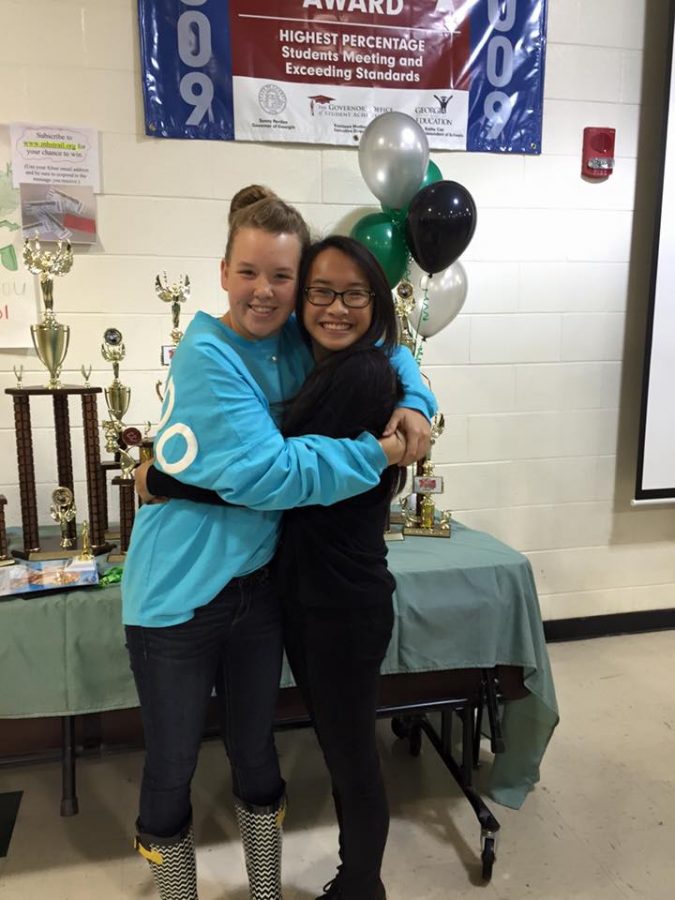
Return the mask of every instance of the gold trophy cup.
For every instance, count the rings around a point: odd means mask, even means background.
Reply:
[[[47,387],[52,390],[60,388],[60,373],[68,349],[71,327],[57,323],[53,309],[53,278],[66,274],[72,269],[73,255],[70,244],[58,242],[56,251],[42,251],[40,241],[36,238],[32,240],[26,239],[23,254],[24,263],[30,272],[38,275],[44,304],[43,323],[31,326],[31,336],[37,355],[48,370],[50,377]]]

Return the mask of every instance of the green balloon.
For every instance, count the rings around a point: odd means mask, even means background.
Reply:
[[[376,258],[382,267],[389,283],[392,288],[399,282],[405,273],[408,262],[408,250],[402,229],[396,226],[386,213],[381,212],[366,215],[357,222],[350,232],[350,236],[364,245]]]
[[[443,180],[443,176],[438,166],[430,160],[428,163],[427,170],[418,190],[420,190],[429,185]]]

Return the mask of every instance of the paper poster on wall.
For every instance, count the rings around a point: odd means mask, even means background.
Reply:
[[[23,237],[21,228],[19,191],[13,187],[9,130],[6,126],[0,126],[0,348],[23,348],[32,347],[30,328],[38,319],[38,310],[33,276],[26,271],[22,263]]]
[[[20,190],[23,237],[28,238],[38,237],[42,241],[65,241],[77,244],[91,244],[97,241],[95,197],[91,186],[60,186],[40,184],[21,184]]]
[[[319,143],[356,146],[366,125],[379,114],[393,110],[410,114],[425,128],[431,148],[527,153],[541,153],[541,124],[544,70],[546,0],[267,0],[144,0],[139,10],[146,132],[153,136],[234,140]]]
[[[10,128],[12,151],[13,181],[15,188],[22,184],[89,185],[95,193],[100,193],[100,173],[98,135],[96,130],[87,128],[19,123],[11,123]]]

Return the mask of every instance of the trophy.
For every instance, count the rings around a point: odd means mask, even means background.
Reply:
[[[434,474],[434,467],[429,455],[425,460],[418,463],[417,473],[413,481],[413,490],[417,500],[416,511],[411,510],[409,497],[401,498],[401,509],[404,527],[403,534],[414,536],[451,537],[451,513],[443,510],[437,523],[436,518],[436,509],[432,496],[443,492],[443,478]],[[431,436],[431,449],[444,430],[444,418],[442,414],[437,414],[432,421]]]
[[[50,378],[47,387],[52,390],[61,387],[59,379],[61,370],[69,345],[70,327],[57,323],[53,309],[53,278],[69,273],[73,262],[73,254],[69,243],[58,242],[56,251],[42,251],[40,241],[36,238],[32,241],[26,238],[23,254],[24,263],[30,272],[38,275],[45,309],[42,323],[31,326],[31,337],[38,356],[49,372]]]
[[[87,561],[95,559],[92,549],[90,539],[88,522],[86,520],[82,522],[81,533],[81,549],[77,559],[81,561]]]
[[[119,366],[126,353],[121,332],[115,328],[109,328],[104,333],[104,341],[101,347],[101,352],[104,359],[112,363],[114,376],[112,384],[103,391],[111,419],[103,422],[103,426],[106,438],[106,451],[119,453],[119,438],[124,427],[123,419],[129,407],[131,391],[129,387],[123,385],[119,378]]]
[[[180,276],[178,282],[172,285],[168,284],[166,272],[163,272],[163,280],[157,275],[155,281],[155,290],[157,295],[163,302],[171,303],[172,320],[171,345],[162,345],[161,352],[161,359],[162,365],[169,365],[176,347],[183,336],[183,332],[179,329],[179,324],[181,304],[185,302],[190,296],[190,283],[189,276]]]
[[[412,285],[408,280],[403,280],[396,286],[396,296],[394,302],[395,310],[399,324],[399,343],[409,349],[415,356],[416,346],[416,340],[410,327],[409,316],[414,307],[414,290]]]
[[[169,286],[166,271],[161,278],[157,273],[155,281],[155,292],[162,301],[171,304],[172,319],[171,344],[161,346],[161,364],[169,367],[176,347],[184,335],[179,327],[181,306],[190,296],[191,289],[189,275],[179,276],[179,281]],[[150,435],[151,423],[148,422],[141,446],[140,453],[142,461],[153,458],[153,449],[154,439]],[[163,379],[158,379],[155,384],[155,392],[161,403],[164,403],[163,386]]]
[[[104,392],[110,418],[102,422],[106,441],[106,450],[115,454],[115,462],[106,464],[104,468],[119,468],[121,473],[111,482],[119,488],[120,528],[120,553],[108,555],[109,562],[120,562],[124,560],[129,545],[135,512],[135,507],[133,471],[138,462],[129,451],[131,447],[142,445],[143,437],[138,428],[125,426],[123,419],[130,404],[131,389],[119,380],[119,366],[126,353],[122,335],[117,328],[109,328],[104,333],[104,339],[101,350],[104,359],[112,363],[114,379],[111,385]]]
[[[70,523],[75,521],[76,511],[73,492],[67,487],[60,486],[52,492],[52,504],[50,508],[50,515],[53,520],[59,524],[61,533],[60,542],[60,547],[65,550],[71,550],[74,544],[74,539],[69,535],[70,527]]]
[[[73,492],[72,448],[68,404],[70,395],[78,395],[81,399],[90,531],[93,551],[98,554],[111,549],[104,536],[105,484],[101,471],[97,395],[102,389],[93,386],[59,385],[59,375],[68,345],[69,327],[57,324],[53,310],[53,278],[67,273],[72,266],[73,256],[69,245],[58,244],[55,252],[42,251],[39,240],[25,242],[23,258],[28,270],[39,275],[45,309],[43,323],[31,327],[32,339],[39,357],[49,370],[50,378],[48,386],[23,385],[23,366],[13,368],[18,384],[5,390],[13,399],[23,538],[23,546],[12,551],[15,556],[27,559],[58,559],[65,555],[59,541],[39,533],[36,484],[31,421],[31,403],[35,398],[50,396],[53,407],[58,484]],[[68,538],[73,539],[77,536],[74,518],[68,523]]]
[[[5,515],[4,508],[7,502],[6,497],[0,494],[0,567],[12,565],[15,561],[9,553],[5,519]]]

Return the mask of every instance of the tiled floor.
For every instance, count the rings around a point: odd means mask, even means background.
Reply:
[[[675,657],[675,631],[555,645],[550,650],[562,720],[545,757],[541,783],[518,812],[491,805],[503,827],[492,882],[483,886],[479,876],[479,829],[475,818],[427,743],[418,759],[408,756],[405,745],[394,740],[387,722],[380,723],[381,749],[391,799],[392,825],[384,872],[390,900],[482,897],[486,900],[627,900],[672,900],[675,896],[675,697],[672,662]],[[6,860],[0,863],[1,900],[105,900],[155,897],[145,862],[131,850],[131,824],[134,818],[141,753],[127,753],[80,761],[78,772],[81,813],[70,820],[58,817],[60,770],[56,764],[0,770],[0,792],[24,791],[20,811]],[[311,900],[334,871],[335,835],[326,778],[310,731],[280,734],[278,741],[292,801],[286,823],[284,875],[286,900]],[[201,900],[247,900],[244,875],[221,748],[212,741],[204,746],[194,791]]]

